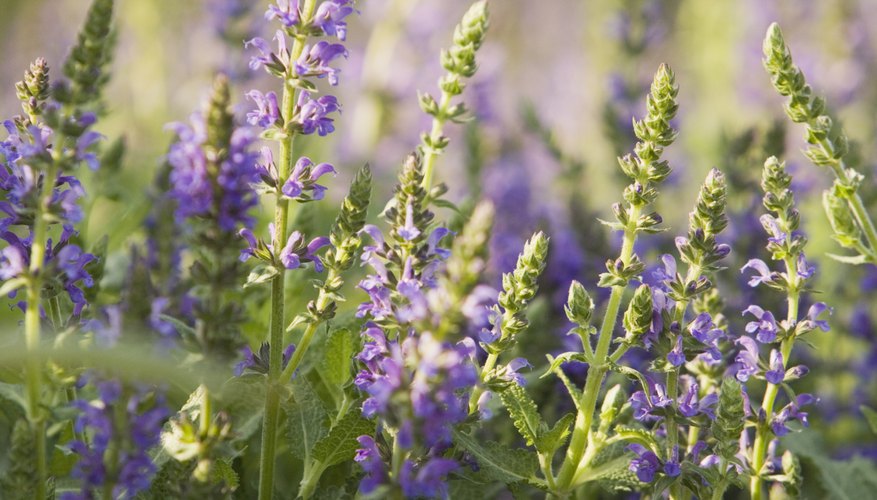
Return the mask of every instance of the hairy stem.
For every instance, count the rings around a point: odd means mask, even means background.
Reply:
[[[768,382],[762,405],[767,421],[759,423],[753,447],[752,466],[750,485],[751,499],[756,500],[761,500],[763,496],[763,482],[760,472],[765,462],[767,449],[769,442],[769,420],[773,415],[773,411],[775,400],[778,394],[779,386]],[[790,287],[787,299],[788,306],[787,323],[792,326],[797,322],[799,303],[799,295],[797,275],[797,264],[795,259],[787,256],[785,263],[790,282]],[[781,352],[785,365],[789,366],[789,359],[795,339],[794,335],[790,335],[781,341]]]
[[[440,100],[438,113],[433,118],[431,131],[429,137],[433,145],[440,140],[442,136],[448,108],[452,96],[447,91],[442,91],[442,95]],[[422,186],[428,191],[431,187],[434,174],[435,162],[441,151],[431,146],[424,149],[423,167],[424,171]]]
[[[575,486],[573,482],[582,461],[593,421],[599,391],[606,373],[612,337],[615,327],[626,286],[614,286],[612,290],[599,334],[593,363],[589,368],[587,378],[569,447],[557,479],[557,491],[567,491]],[[636,230],[628,227],[625,231],[620,257],[625,266],[630,262],[636,237]],[[628,220],[635,221],[640,217],[641,207],[633,206]]]
[[[270,354],[268,379],[262,433],[262,446],[260,460],[259,500],[270,500],[273,496],[273,488],[276,444],[280,397],[277,384],[282,367],[282,348],[284,329],[285,282],[283,272],[272,280],[271,293],[271,315],[269,335]],[[276,196],[275,214],[274,218],[275,232],[272,244],[275,252],[279,252],[285,242],[289,216],[288,201],[279,190]],[[294,134],[290,134],[280,142],[279,152],[278,175],[281,183],[289,176],[292,167]],[[285,120],[290,120],[293,116],[296,99],[296,89],[285,82],[282,100],[282,112]],[[306,40],[303,35],[294,38],[290,53],[290,60],[295,61],[300,57]],[[302,25],[309,23],[314,11],[316,0],[304,0],[302,7]]]

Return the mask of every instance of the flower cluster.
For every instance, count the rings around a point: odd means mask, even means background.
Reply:
[[[64,494],[62,498],[87,499],[111,490],[113,497],[133,496],[149,487],[156,469],[148,450],[159,442],[161,427],[169,414],[164,399],[148,388],[131,388],[118,381],[90,377],[97,390],[97,398],[93,400],[77,400],[73,404],[80,412],[74,426],[75,432],[89,438],[71,441],[69,447],[79,458],[72,475],[81,480],[80,494]]]

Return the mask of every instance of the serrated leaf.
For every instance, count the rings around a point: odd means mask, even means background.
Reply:
[[[821,448],[815,437],[803,433],[783,440],[783,444],[792,452],[811,463],[817,469],[819,481],[825,491],[825,496],[820,497],[841,500],[860,500],[873,497],[873,492],[877,490],[877,466],[865,459],[858,457],[843,461],[831,459]]]
[[[220,459],[213,462],[212,475],[215,482],[224,484],[229,489],[233,491],[238,488],[240,481],[238,475],[228,461],[224,459]]]
[[[239,377],[235,377],[227,381],[222,388],[221,397],[225,408],[231,417],[236,440],[247,440],[259,430],[263,421],[265,394],[268,379],[263,374],[246,374]]]
[[[551,429],[545,432],[541,433],[536,442],[536,447],[538,451],[550,457],[559,448],[565,444],[566,440],[570,433],[570,427],[575,419],[575,415],[570,412],[559,419]]]
[[[470,453],[489,478],[508,484],[520,482],[532,482],[535,478],[535,474],[539,466],[536,454],[527,450],[509,448],[495,442],[487,442],[482,444],[478,439],[459,431],[454,431],[455,442]]]
[[[548,355],[549,363],[549,367],[540,378],[544,377],[551,373],[555,372],[560,369],[562,364],[568,362],[576,362],[587,363],[589,361],[585,353],[579,352],[566,352],[554,357]]]
[[[323,359],[322,368],[320,372],[327,384],[332,384],[339,387],[343,387],[351,379],[351,362],[355,348],[355,339],[352,335],[351,331],[347,329],[339,329],[331,332],[326,342],[325,354]]]
[[[299,459],[307,461],[315,444],[326,435],[328,431],[325,425],[328,416],[321,400],[310,384],[302,377],[296,377],[291,385],[293,397],[283,404],[288,418],[288,442],[294,456]]]
[[[320,462],[325,466],[330,466],[352,459],[359,446],[357,438],[363,435],[372,435],[375,430],[375,424],[362,417],[359,409],[354,409],[346,414],[329,432],[326,436],[319,440],[313,447],[312,458]]]
[[[510,415],[517,430],[529,446],[535,446],[539,439],[539,437],[547,428],[542,420],[535,403],[523,387],[513,383],[499,393],[500,398]]]
[[[646,430],[619,425],[615,427],[615,439],[640,444],[658,453],[659,449],[658,445],[652,433]]]
[[[280,271],[273,265],[261,264],[253,268],[253,270],[248,275],[247,280],[243,286],[245,288],[269,282],[279,275]]]

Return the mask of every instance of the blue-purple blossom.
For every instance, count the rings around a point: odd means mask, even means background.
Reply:
[[[279,107],[276,93],[272,91],[264,94],[257,90],[251,90],[245,95],[256,104],[257,108],[247,114],[247,120],[250,125],[267,128],[282,122],[282,119]]]
[[[303,90],[299,96],[297,105],[299,110],[297,117],[297,121],[300,125],[302,134],[308,135],[317,132],[319,136],[325,136],[334,131],[334,120],[328,117],[329,113],[340,112],[341,107],[336,98],[330,95],[323,95],[316,99],[312,99],[309,92]]]
[[[652,420],[661,418],[651,412],[662,409],[670,406],[673,402],[667,395],[666,388],[661,384],[648,380],[649,384],[649,396],[642,389],[632,394],[630,401],[634,411],[633,415],[636,420]]]
[[[88,443],[77,440],[70,442],[70,448],[79,458],[73,470],[73,476],[81,481],[80,492],[63,495],[64,499],[89,499],[101,494],[111,485],[112,497],[133,496],[149,487],[156,469],[148,450],[159,443],[162,425],[169,414],[162,394],[146,388],[141,388],[131,391],[115,380],[99,380],[95,383],[99,398],[91,401],[79,400],[73,402],[73,406],[80,412],[75,421],[74,430],[78,433],[88,433],[91,437]],[[116,447],[115,460],[111,463],[106,462],[110,445]]]
[[[802,411],[802,407],[808,405],[818,402],[817,398],[810,394],[799,394],[795,399],[783,408],[771,419],[770,424],[771,429],[777,437],[781,437],[789,433],[791,429],[787,427],[787,423],[793,421],[797,421],[807,428],[809,424],[807,412]]]
[[[693,337],[707,348],[707,353],[716,361],[721,360],[722,356],[719,350],[717,342],[724,337],[724,332],[720,329],[716,327],[709,313],[701,313],[691,322],[688,328]]]
[[[770,355],[768,369],[765,373],[765,379],[770,383],[776,385],[782,383],[785,377],[785,368],[782,353],[775,349],[772,349]]]
[[[756,321],[749,322],[745,327],[746,332],[750,334],[756,333],[756,339],[762,343],[771,343],[775,341],[777,336],[778,328],[774,315],[770,311],[766,311],[757,305],[750,305],[743,313],[744,315],[749,314],[753,315],[756,319]]]
[[[276,0],[276,3],[271,4],[265,14],[267,20],[277,19],[281,24],[287,28],[291,28],[297,25],[301,22],[301,16],[299,0]]]
[[[258,204],[258,198],[252,185],[257,179],[256,161],[258,156],[248,149],[256,137],[247,129],[239,128],[232,133],[228,151],[216,170],[209,168],[211,160],[205,149],[207,133],[204,117],[200,114],[193,114],[190,125],[175,123],[168,126],[177,134],[178,139],[171,147],[167,158],[173,169],[170,175],[171,189],[169,194],[177,203],[176,216],[179,223],[192,218],[207,217],[217,222],[222,231],[235,232],[241,227],[252,227],[254,221],[249,211]]]
[[[350,5],[354,2],[351,0],[326,0],[320,4],[315,12],[313,19],[314,25],[320,27],[327,36],[334,36],[343,41],[346,39],[347,25],[344,19],[348,16],[357,11]]]
[[[406,460],[402,466],[399,479],[402,491],[406,498],[448,498],[447,475],[461,467],[455,460],[437,457],[428,458],[425,463],[417,464],[410,460]]]
[[[681,335],[676,337],[676,342],[672,350],[668,353],[667,358],[668,362],[674,367],[678,367],[684,364],[686,360],[685,355],[683,351],[683,339]]]
[[[286,42],[286,38],[282,30],[276,31],[274,39],[277,43],[277,51],[273,52],[270,45],[265,39],[258,37],[249,40],[244,43],[245,48],[254,47],[259,51],[259,55],[251,57],[249,67],[254,70],[265,67],[269,72],[283,74],[289,65],[290,61],[290,57]]]
[[[757,374],[759,370],[759,351],[757,343],[750,337],[743,336],[735,341],[744,348],[738,353],[735,359],[737,365],[736,378],[742,382],[746,381],[751,377]]]
[[[373,438],[367,435],[364,435],[357,438],[360,446],[354,457],[354,461],[358,463],[365,473],[365,475],[360,483],[359,489],[360,493],[367,495],[372,492],[378,487],[389,482],[389,477],[388,472],[379,450]]]
[[[316,252],[320,249],[331,244],[327,237],[316,237],[306,244],[304,236],[297,231],[293,231],[289,236],[285,245],[281,250],[279,256],[280,261],[283,266],[288,269],[296,269],[305,263],[313,262],[314,268],[317,272],[322,272],[324,268],[322,261]]]
[[[823,312],[828,311],[830,315],[832,311],[825,303],[817,302],[810,306],[808,310],[806,319],[804,320],[807,324],[808,328],[814,329],[818,328],[824,332],[830,331],[830,327],[827,321],[818,319],[822,314]]]
[[[751,276],[748,285],[752,287],[756,287],[760,284],[766,284],[772,282],[773,277],[772,273],[766,263],[760,259],[750,259],[741,269],[741,273],[749,269],[755,270],[757,274]]]
[[[284,183],[281,189],[284,196],[302,201],[323,199],[327,188],[316,183],[323,175],[330,173],[335,174],[336,172],[333,166],[328,163],[321,163],[316,165],[307,157],[301,157],[296,163],[290,176]],[[308,190],[311,194],[307,196],[302,195]]]
[[[633,459],[629,466],[629,470],[635,473],[640,482],[649,483],[653,481],[656,473],[660,470],[662,463],[656,454],[650,450],[639,444],[632,444],[627,447],[627,450],[634,452],[638,457]]]
[[[334,86],[338,84],[338,73],[341,71],[328,65],[339,56],[347,57],[348,53],[344,45],[332,43],[325,41],[321,41],[311,46],[305,46],[304,50],[299,58],[295,63],[295,69],[297,76],[301,78],[312,77],[322,78],[327,77],[330,85]]]
[[[718,395],[715,393],[711,393],[700,399],[698,395],[699,385],[691,381],[686,392],[680,398],[677,405],[680,413],[685,417],[692,418],[700,414],[706,415],[711,420],[715,419],[714,407],[718,404]]]

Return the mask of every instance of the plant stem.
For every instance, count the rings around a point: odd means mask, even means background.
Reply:
[[[444,125],[446,121],[445,117],[450,103],[451,95],[443,90],[438,111],[433,118],[431,131],[429,136],[433,145],[441,139]],[[436,157],[440,154],[440,150],[433,147],[424,148],[424,157],[423,162],[424,170],[424,174],[422,186],[429,192],[433,180]]]
[[[282,348],[284,329],[285,275],[282,271],[272,282],[271,291],[271,315],[268,339],[270,347],[269,368],[262,433],[262,446],[260,459],[259,500],[270,500],[273,496],[273,487],[277,430],[280,396],[277,384],[282,366]],[[289,215],[288,202],[278,189],[276,196],[274,223],[275,231],[272,245],[275,252],[279,252],[285,243]],[[278,178],[281,183],[289,176],[292,168],[294,134],[290,134],[282,140],[279,147]],[[282,113],[285,120],[291,120],[294,113],[296,98],[296,89],[284,81],[282,104]],[[295,61],[301,56],[307,36],[301,35],[295,37],[290,52],[290,60]],[[309,24],[315,8],[316,0],[304,0],[301,12],[302,25]]]
[[[558,475],[557,482],[558,491],[568,491],[576,485],[573,484],[578,469],[582,466],[581,462],[584,455],[596,407],[598,394],[606,373],[612,337],[626,286],[613,286],[600,331],[594,356],[595,363],[589,367],[586,383],[582,396],[582,400],[567,453]],[[624,235],[620,258],[625,265],[629,264],[633,253],[633,248],[636,238],[636,229],[626,228]],[[628,219],[637,222],[642,208],[634,205]]]
[[[303,359],[305,354],[309,347],[318,328],[322,324],[322,320],[309,323],[298,344],[288,364],[280,376],[280,380],[287,381],[291,379]],[[316,303],[316,309],[321,310],[325,309],[331,301],[331,297],[321,288]],[[327,276],[326,283],[332,283],[338,278],[338,273],[335,269],[330,269]]]
[[[851,196],[847,197],[847,201],[854,215],[863,231],[868,242],[870,253],[869,257],[873,263],[877,257],[877,230],[865,207],[865,206],[858,192],[854,192]],[[838,179],[847,184],[850,180],[846,170],[846,166],[842,159],[837,159],[830,164],[833,171]],[[818,142],[819,145],[831,159],[835,153],[835,148],[832,142],[826,137]]]
[[[42,287],[41,270],[43,266],[48,238],[48,224],[44,216],[48,210],[58,171],[57,161],[54,157],[43,177],[38,209],[34,219],[33,234],[29,267],[29,278],[27,282],[27,303],[24,326],[28,355],[26,367],[26,379],[28,406],[28,418],[33,429],[35,446],[37,475],[36,496],[45,499],[46,493],[47,468],[45,416],[40,408],[42,365],[41,360],[37,353],[41,342],[40,307],[40,294]],[[60,148],[64,138],[60,135],[57,146]]]
[[[769,441],[768,436],[769,430],[769,420],[773,415],[773,407],[778,394],[779,386],[768,382],[762,405],[767,421],[759,423],[756,432],[756,436],[753,446],[752,467],[750,485],[751,499],[756,500],[761,500],[763,496],[762,480],[760,472],[765,462],[765,457]],[[785,262],[790,282],[787,300],[788,306],[787,322],[792,329],[797,322],[799,303],[799,295],[797,273],[797,264],[794,257],[786,257]],[[785,366],[789,366],[789,359],[795,339],[793,333],[781,341],[781,353]]]

